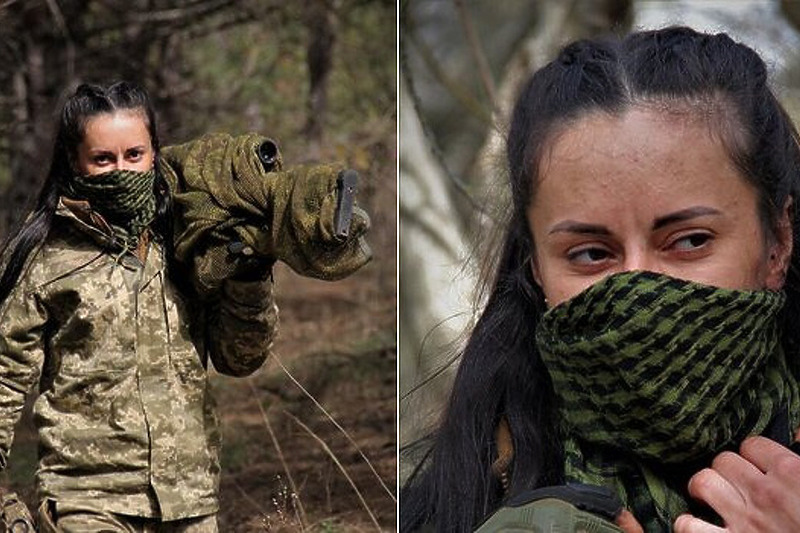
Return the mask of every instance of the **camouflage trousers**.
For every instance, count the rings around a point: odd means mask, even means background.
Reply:
[[[46,500],[40,506],[38,512],[39,533],[218,533],[217,518],[215,514],[168,522],[162,522],[157,519],[130,516],[85,508],[58,504],[51,500]]]

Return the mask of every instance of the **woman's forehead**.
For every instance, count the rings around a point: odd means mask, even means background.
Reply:
[[[551,204],[555,201],[574,202],[598,201],[598,197],[628,198],[633,201],[649,195],[672,197],[686,193],[706,194],[719,192],[724,194],[733,180],[745,182],[719,135],[715,135],[705,120],[646,107],[633,107],[619,114],[592,113],[565,126],[553,138],[540,163],[534,205]]]
[[[142,112],[137,110],[120,110],[115,112],[98,114],[88,119],[84,128],[83,144],[101,146],[105,144],[116,144],[128,142],[136,144],[144,142],[150,142],[150,132],[148,127],[146,115]]]

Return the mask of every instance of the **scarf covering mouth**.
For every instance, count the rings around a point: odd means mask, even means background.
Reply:
[[[601,485],[615,489],[647,531],[671,531],[676,516],[689,510],[690,500],[686,491],[688,478],[724,449],[734,449],[749,435],[762,433],[775,416],[788,409],[790,428],[797,427],[800,404],[797,382],[788,370],[780,342],[781,311],[787,297],[779,292],[722,289],[648,272],[631,272],[612,275],[545,313],[536,330],[536,344],[550,375],[560,407],[566,459],[565,472],[566,480]]]
[[[124,249],[131,250],[136,249],[141,235],[156,217],[156,199],[154,191],[155,170],[137,171],[118,169],[99,174],[74,177],[67,186],[66,195],[74,199],[88,201],[91,207],[105,219],[114,231],[114,235]]]

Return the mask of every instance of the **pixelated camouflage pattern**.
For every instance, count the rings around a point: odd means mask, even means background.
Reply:
[[[353,273],[371,259],[371,251],[364,237],[369,227],[369,218],[363,210],[355,208],[348,238],[335,236],[336,180],[341,168],[331,165],[299,165],[284,170],[279,154],[274,170],[266,172],[257,154],[258,147],[268,139],[255,133],[235,137],[225,134],[211,134],[186,144],[165,148],[162,153],[162,172],[170,184],[181,224],[175,232],[176,257],[193,265],[194,285],[201,295],[214,295],[224,280],[234,275],[237,266],[227,248],[229,242],[237,240],[249,246],[257,255],[281,260],[299,274],[326,280],[340,279]]]
[[[220,372],[239,376],[255,371],[266,359],[278,324],[270,280],[251,282],[227,280],[222,284],[219,301],[213,307],[186,300],[165,277],[165,265],[159,246],[151,242],[143,263],[132,253],[119,257],[98,244],[108,243],[110,237],[61,204],[46,243],[32,255],[16,287],[0,309],[0,466],[6,467],[15,427],[27,392],[40,387],[33,409],[40,439],[40,461],[37,477],[38,496],[118,513],[171,520],[215,513],[218,507],[219,457],[220,438],[214,403],[207,384],[206,353]]]
[[[163,522],[156,518],[137,517],[69,504],[44,500],[38,510],[38,532],[43,533],[81,533],[92,532],[115,533],[218,533],[217,518],[215,514]]]

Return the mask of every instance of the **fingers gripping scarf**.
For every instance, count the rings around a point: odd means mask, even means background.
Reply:
[[[143,230],[155,219],[156,209],[156,198],[154,192],[155,171],[152,169],[145,172],[119,169],[95,175],[74,177],[67,186],[66,195],[74,199],[87,200],[93,209],[100,213],[112,228],[116,237],[125,249],[136,249]]]
[[[537,344],[561,403],[567,480],[608,486],[616,490],[647,531],[670,531],[675,518],[690,507],[685,488],[689,477],[703,465],[707,466],[715,453],[736,447],[748,435],[762,433],[777,413],[788,408],[790,427],[797,427],[800,404],[797,383],[788,370],[780,345],[779,316],[786,297],[780,292],[719,289],[648,272],[637,272],[612,275],[565,303],[548,310],[537,329]]]

